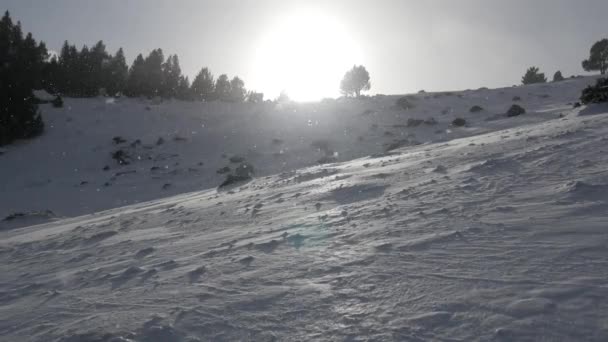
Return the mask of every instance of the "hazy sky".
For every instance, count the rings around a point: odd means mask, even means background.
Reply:
[[[9,10],[13,18],[21,21],[25,31],[31,31],[36,39],[45,41],[50,49],[58,51],[65,39],[80,46],[84,44],[91,46],[101,38],[112,53],[121,45],[125,50],[129,65],[138,52],[146,54],[153,48],[161,47],[166,55],[175,53],[179,55],[184,73],[192,77],[202,66],[208,66],[214,74],[238,75],[244,79],[247,87],[265,91],[272,97],[281,85],[269,86],[268,65],[258,62],[262,38],[285,28],[278,23],[285,18],[303,11],[314,10],[337,24],[359,51],[357,61],[367,66],[372,78],[372,93],[392,94],[425,90],[452,90],[469,88],[507,86],[518,83],[526,68],[535,64],[550,77],[559,68],[565,76],[583,73],[579,63],[587,56],[591,43],[608,36],[608,0],[448,0],[440,1],[398,0],[352,1],[224,0],[210,1],[160,0],[0,0],[0,8]],[[344,59],[344,72],[351,62],[325,45],[317,53]],[[270,54],[281,51],[281,46],[270,47]],[[310,28],[317,27],[315,22],[310,22]]]

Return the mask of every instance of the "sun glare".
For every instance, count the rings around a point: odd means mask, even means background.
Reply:
[[[318,11],[304,10],[285,16],[273,25],[259,43],[254,65],[253,79],[257,86],[269,97],[277,96],[280,92],[285,91],[291,99],[299,101],[314,101],[326,97],[333,97],[339,95],[339,83],[345,72],[355,64],[362,64],[362,56],[359,49],[348,32],[335,18]]]

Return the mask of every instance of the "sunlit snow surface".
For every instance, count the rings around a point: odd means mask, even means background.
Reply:
[[[45,119],[58,128],[36,141],[11,148],[0,157],[1,174],[12,172],[19,182],[3,185],[1,208],[13,205],[21,210],[51,210],[67,217],[113,206],[109,198],[142,199],[161,198],[163,183],[179,184],[174,191],[189,193],[29,227],[5,223],[0,234],[0,341],[564,341],[608,341],[608,193],[608,106],[571,108],[582,87],[594,80],[587,78],[546,85],[455,93],[448,96],[418,95],[418,109],[404,111],[392,107],[397,97],[315,105],[298,105],[292,118],[286,108],[172,103],[137,112],[140,102],[119,99],[108,108],[101,100],[66,100],[75,126],[79,112],[100,127],[118,126],[116,133],[79,125],[80,135],[63,127],[67,113],[45,107]],[[189,141],[170,140],[153,148],[179,153],[177,169],[184,170],[198,162],[196,151],[204,165],[198,177],[182,171],[158,180],[148,173],[152,162],[133,163],[139,172],[107,188],[108,196],[79,185],[81,178],[63,174],[67,165],[48,163],[51,183],[26,185],[39,170],[8,168],[20,153],[37,153],[41,158],[52,149],[72,151],[63,162],[85,174],[92,189],[105,180],[105,173],[121,171],[107,155],[112,148],[111,136],[139,138],[145,145],[174,130]],[[219,155],[224,145],[227,155],[242,154],[262,171],[252,182],[221,191],[211,188],[223,179],[214,170],[229,163]],[[330,139],[341,160],[362,157],[341,163],[306,167],[320,157],[310,145],[313,139]],[[414,136],[421,144],[382,153],[384,144],[393,140],[385,131]],[[393,127],[411,117],[424,118],[432,116],[440,123],[427,127]],[[501,117],[517,94],[528,114],[512,118]],[[282,139],[290,151],[286,161],[274,161],[272,138]],[[207,136],[227,135],[226,145],[206,143]],[[466,118],[469,127],[449,127],[456,116]],[[486,111],[469,114],[468,109],[477,103]],[[336,127],[347,127],[353,133],[341,135]],[[311,133],[308,120],[321,122]],[[18,198],[20,186],[30,202]],[[134,124],[147,112],[151,119]],[[112,171],[100,171],[105,164],[112,164]],[[440,114],[448,106],[455,113]],[[245,147],[257,147],[249,155]],[[188,136],[185,128],[198,132]],[[88,143],[99,144],[97,152]]]

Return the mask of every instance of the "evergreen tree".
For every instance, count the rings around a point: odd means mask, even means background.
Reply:
[[[561,72],[562,71],[558,71],[560,70],[556,71],[553,77],[553,82],[557,82],[565,80]]]
[[[107,93],[111,96],[115,96],[126,92],[127,82],[129,75],[129,70],[125,58],[124,53],[122,48],[119,49],[114,56],[110,58],[109,62],[106,69],[106,81],[105,86]]]
[[[522,78],[522,82],[524,85],[538,83],[545,83],[547,80],[544,74],[539,72],[539,68],[535,67],[531,67],[529,68],[528,68],[525,74]]]
[[[179,83],[177,89],[176,98],[182,100],[192,100],[193,98],[191,91],[190,81],[189,81],[188,77],[181,76],[179,80]]]
[[[162,66],[163,79],[163,84],[161,94],[161,96],[168,98],[174,97],[173,98],[177,97],[179,87],[181,78],[182,78],[180,65],[179,64],[179,60],[177,55],[170,55],[167,60]]]
[[[215,92],[214,78],[210,71],[205,67],[198,73],[192,83],[191,90],[193,95],[197,100],[208,101],[212,100]]]
[[[91,95],[95,95],[99,94],[102,88],[107,95],[107,86],[110,81],[109,65],[112,57],[106,52],[106,47],[103,41],[99,41],[90,51],[89,55],[88,66],[89,73],[88,77],[89,83],[86,87],[91,90]]]
[[[241,78],[235,76],[230,82],[230,100],[236,102],[243,102],[245,99],[246,93],[247,95],[246,90],[244,86],[244,81],[240,79]]]
[[[590,57],[582,62],[582,66],[585,71],[593,71],[597,70],[600,71],[600,74],[604,75],[608,69],[608,39],[603,39],[593,44],[590,50]]]
[[[145,88],[144,85],[146,81],[146,68],[145,61],[142,55],[143,54],[139,54],[134,61],[130,69],[127,83],[127,87],[126,91],[127,95],[135,97],[144,95]]]
[[[364,66],[355,66],[351,70],[347,71],[340,85],[341,92],[345,95],[353,95],[359,97],[362,90],[369,90],[371,87],[370,81],[370,77],[368,72]]]
[[[60,72],[58,58],[54,55],[48,62],[44,64],[42,71],[41,88],[45,89],[51,93],[55,93],[59,92],[59,88],[57,83],[60,77]]]
[[[229,80],[227,75],[225,74],[221,74],[218,78],[215,85],[214,98],[217,99],[224,101],[230,101],[231,91],[230,81]]]
[[[42,119],[37,110],[37,106],[31,91],[41,79],[42,64],[48,55],[44,44],[37,44],[29,33],[24,40],[20,24],[13,24],[8,10],[0,21],[0,145],[9,143],[16,139],[33,137],[43,132],[44,126]]]
[[[163,53],[161,49],[156,49],[151,52],[145,60],[144,67],[144,74],[143,95],[151,97],[162,95],[163,85],[163,69],[164,57]]]

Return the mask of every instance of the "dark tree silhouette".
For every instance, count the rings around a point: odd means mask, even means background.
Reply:
[[[190,81],[189,81],[188,77],[180,76],[180,77],[176,94],[176,98],[182,100],[193,100],[193,95],[191,89]]]
[[[120,48],[113,57],[111,57],[105,69],[106,71],[106,77],[105,88],[108,95],[113,96],[125,93],[128,79],[129,75],[129,69],[126,63],[124,53],[122,48]]]
[[[528,68],[525,74],[522,78],[522,82],[524,85],[538,83],[545,83],[547,80],[544,74],[539,72],[539,68],[535,67],[531,67],[529,68]]]
[[[556,71],[553,77],[553,82],[557,82],[565,80],[561,72],[562,71],[558,71],[560,70]]]
[[[127,83],[126,93],[130,96],[135,97],[144,95],[144,85],[146,81],[146,74],[145,61],[142,55],[143,54],[139,54],[134,61],[129,71],[129,75]]]
[[[33,137],[42,133],[44,128],[44,124],[40,115],[37,110],[37,105],[32,93],[32,89],[41,84],[43,64],[48,55],[44,43],[37,44],[29,33],[24,40],[20,23],[14,24],[8,10],[0,21],[0,145],[7,144],[16,139]]]
[[[242,102],[245,100],[246,94],[246,90],[244,85],[244,81],[240,79],[241,78],[235,76],[230,82],[230,100],[236,102]]]
[[[210,71],[205,67],[197,74],[192,84],[191,88],[193,95],[197,100],[208,101],[212,100],[215,92],[214,78]]]
[[[163,85],[163,69],[164,57],[162,49],[155,49],[146,57],[144,65],[145,73],[144,72],[145,81],[143,87],[143,95],[151,97],[162,95]]]
[[[362,90],[369,90],[371,87],[370,81],[370,77],[368,72],[364,66],[355,66],[351,70],[347,71],[340,85],[340,89],[343,94],[347,96],[352,95],[359,97]]]
[[[585,71],[594,71],[599,70],[600,74],[604,75],[608,69],[608,39],[603,39],[593,44],[590,50],[589,58],[582,62],[582,66]]]
[[[179,64],[179,60],[177,55],[170,55],[162,66],[162,81],[161,96],[168,98],[176,98],[178,93],[178,88],[182,77],[181,73],[181,69]]]
[[[225,74],[221,74],[218,78],[215,85],[214,98],[217,99],[224,101],[230,101],[231,89],[230,82],[227,75]]]

